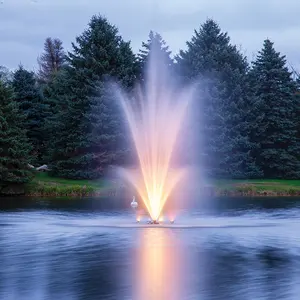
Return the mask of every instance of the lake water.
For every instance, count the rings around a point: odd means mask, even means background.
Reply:
[[[9,199],[0,199],[0,300],[52,300],[56,299],[69,300],[89,299],[180,300],[190,299],[247,300],[274,299],[300,300],[300,198],[234,198],[204,199],[190,203],[190,210],[177,210],[175,224],[197,224],[202,226],[187,228],[140,228],[135,222],[135,214],[128,208],[130,200],[126,202],[119,199]],[[137,226],[130,228],[107,226],[113,220]]]

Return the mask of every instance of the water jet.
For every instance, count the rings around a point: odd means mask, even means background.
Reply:
[[[117,89],[120,102],[123,109],[135,148],[138,161],[138,168],[134,170],[124,169],[120,170],[121,175],[132,185],[144,204],[151,220],[151,224],[159,224],[159,219],[165,206],[165,204],[174,189],[181,181],[187,172],[186,168],[182,167],[174,156],[178,149],[178,137],[183,125],[184,118],[186,114],[188,106],[192,99],[194,94],[194,86],[187,86],[179,88],[172,80],[172,75],[165,63],[160,49],[151,48],[149,54],[149,58],[146,70],[144,82],[136,87],[133,94],[127,94],[120,89]]]

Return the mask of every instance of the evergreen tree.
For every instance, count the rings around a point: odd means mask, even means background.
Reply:
[[[296,91],[294,95],[294,101],[296,101],[296,112],[295,112],[297,128],[297,137],[300,141],[300,78],[299,76],[296,80],[296,87],[297,87]],[[300,150],[297,155],[297,158],[300,162]]]
[[[38,58],[38,62],[40,69],[38,73],[39,78],[41,82],[48,82],[52,77],[55,74],[63,67],[66,61],[66,55],[61,40],[57,38],[51,38],[49,37],[45,40],[44,45],[44,53]]]
[[[19,110],[25,116],[24,124],[30,142],[33,146],[33,151],[35,152],[31,155],[36,158],[37,162],[41,162],[41,160],[43,149],[44,138],[43,131],[44,121],[46,110],[46,105],[42,101],[42,99],[37,87],[34,73],[26,70],[20,65],[18,69],[14,73],[13,80],[12,84],[13,84],[15,100],[19,105]]]
[[[0,79],[3,83],[7,84],[11,82],[11,72],[5,67],[0,65]]]
[[[170,71],[174,71],[174,62],[172,58],[171,57],[171,52],[160,34],[152,31],[150,31],[149,36],[147,42],[142,42],[142,47],[139,51],[138,56],[138,61],[140,69],[140,76],[143,81],[143,76],[149,57],[149,55],[153,50],[154,52],[159,51],[157,57],[161,58],[163,61],[156,62],[159,64],[163,63],[168,67]]]
[[[249,74],[254,93],[258,100],[256,104],[255,110],[257,129],[251,132],[251,139],[261,147],[252,153],[256,158],[257,162],[262,169],[266,178],[297,178],[300,174],[299,156],[300,150],[300,141],[297,135],[297,118],[300,118],[296,114],[299,107],[299,103],[295,95],[297,87],[286,65],[286,61],[285,57],[275,50],[272,42],[267,39],[253,64],[252,70]]]
[[[56,140],[57,127],[59,122],[59,114],[68,110],[68,94],[70,94],[69,74],[67,70],[67,67],[63,67],[56,73],[52,76],[51,80],[41,86],[41,91],[43,102],[46,106],[43,133],[45,149],[44,150],[43,161],[47,162],[51,161],[51,154],[55,145],[54,141]]]
[[[17,104],[13,100],[13,93],[12,89],[4,85],[4,83],[0,81],[0,193],[11,184],[20,184],[28,182],[31,178],[31,172],[29,169],[28,164],[30,161],[29,153],[31,149],[27,139],[25,130],[23,128],[23,121],[22,116],[18,110]]]
[[[202,163],[208,176],[234,178],[256,177],[262,174],[251,157],[250,152],[255,145],[250,143],[248,136],[250,128],[248,116],[252,100],[249,96],[246,77],[248,66],[246,59],[230,41],[228,34],[223,32],[215,21],[209,19],[204,23],[187,44],[187,51],[181,51],[177,59],[181,73],[185,81],[199,80],[199,97],[195,105],[199,108],[194,113],[194,130],[197,135],[195,139],[198,144],[193,146],[202,149]]]
[[[67,94],[61,95],[68,104],[68,109],[59,113],[53,150],[52,154],[53,166],[53,173],[60,176],[71,178],[99,178],[108,166],[119,162],[124,151],[122,144],[125,136],[123,118],[115,99],[111,94],[107,95],[105,84],[106,78],[111,77],[118,81],[125,87],[131,87],[135,81],[136,69],[136,60],[129,43],[124,41],[118,33],[117,28],[109,23],[106,18],[99,16],[93,16],[87,29],[76,40],[76,44],[73,44],[73,51],[69,54],[68,85]]]

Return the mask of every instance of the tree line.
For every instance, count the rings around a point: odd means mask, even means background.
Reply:
[[[191,129],[194,139],[187,146],[186,153],[193,149],[198,149],[197,161],[206,176],[213,178],[300,178],[300,103],[299,81],[288,69],[285,56],[280,54],[269,39],[265,40],[254,61],[250,62],[231,41],[227,32],[222,31],[218,23],[211,19],[206,20],[186,43],[187,47],[174,56],[160,34],[152,31],[137,54],[133,52],[130,42],[123,39],[117,28],[101,15],[95,15],[91,19],[86,30],[76,38],[71,51],[65,52],[61,41],[56,38],[46,38],[43,54],[38,58],[40,70],[35,73],[20,66],[11,74],[4,67],[0,67],[0,181],[2,185],[13,183],[27,183],[32,177],[32,170],[27,166],[47,163],[53,176],[78,179],[94,179],[102,177],[110,166],[126,164],[134,151],[124,123],[124,118],[113,95],[106,90],[106,78],[115,78],[129,93],[137,80],[143,82],[145,66],[154,43],[165,59],[172,72],[182,84],[194,81],[199,82],[195,99]]]

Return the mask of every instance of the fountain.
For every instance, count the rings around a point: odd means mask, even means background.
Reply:
[[[135,92],[130,95],[118,88],[118,95],[127,120],[139,162],[139,166],[138,170],[129,170],[121,169],[121,174],[134,188],[144,203],[148,213],[151,219],[150,223],[154,224],[158,224],[166,202],[169,198],[175,187],[182,182],[183,177],[187,175],[187,168],[179,167],[180,165],[175,155],[178,145],[179,136],[187,110],[189,104],[193,98],[194,90],[194,86],[186,86],[182,88],[178,88],[172,78],[169,66],[166,65],[160,49],[151,48],[147,65],[144,82],[135,88]],[[175,220],[170,220],[172,224]]]

